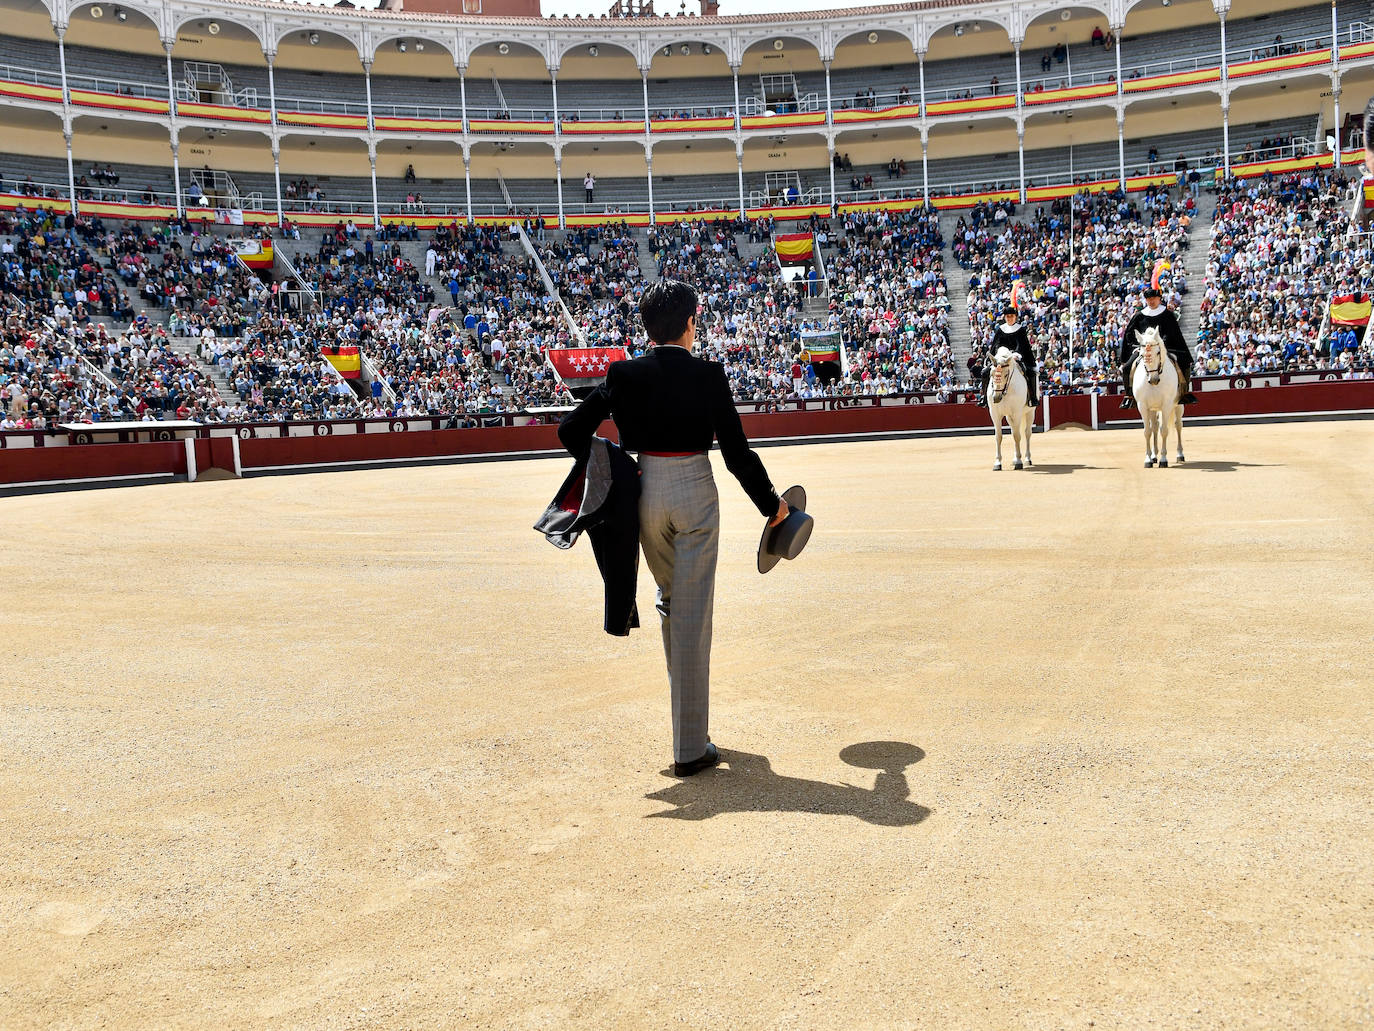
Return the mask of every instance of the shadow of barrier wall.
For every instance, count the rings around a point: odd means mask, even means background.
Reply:
[[[102,436],[100,424],[71,433],[0,432],[0,492],[125,484],[201,478],[211,469],[232,477],[379,466],[562,455],[555,424],[485,426],[459,429],[416,429],[412,422],[351,420],[331,423],[275,424],[269,427],[205,426],[191,429],[185,439],[130,442],[130,434],[108,433],[109,443],[83,443]],[[741,417],[747,434],[754,441],[780,442],[948,433],[992,432],[988,412],[969,403],[891,403],[860,399],[825,410],[744,412]],[[1279,386],[1258,386],[1238,376],[1228,381],[1201,381],[1198,404],[1187,408],[1186,423],[1196,425],[1212,421],[1281,420],[1374,415],[1374,380],[1343,379]],[[1036,423],[1043,429],[1075,424],[1095,429],[1140,426],[1139,412],[1119,409],[1119,394],[1050,396],[1038,407]],[[614,426],[607,422],[600,432],[615,440]]]

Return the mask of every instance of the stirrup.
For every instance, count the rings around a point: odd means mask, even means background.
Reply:
[[[1127,410],[1136,407],[1136,404],[1133,398],[1129,395],[1124,395],[1120,405],[1120,410]]]

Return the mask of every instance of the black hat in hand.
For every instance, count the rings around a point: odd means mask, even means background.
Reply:
[[[757,564],[760,574],[767,573],[782,559],[794,560],[801,552],[810,538],[814,525],[814,518],[805,512],[807,500],[804,488],[799,485],[790,488],[782,494],[782,498],[789,506],[789,515],[776,526],[765,525],[758,549]]]

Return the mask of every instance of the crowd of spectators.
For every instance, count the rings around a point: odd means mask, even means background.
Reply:
[[[1321,169],[1280,176],[1228,181],[1218,192],[1200,313],[1196,355],[1199,373],[1224,374],[1342,368],[1363,370],[1371,367],[1371,349],[1354,332],[1322,333],[1326,304],[1332,295],[1367,293],[1374,288],[1374,274],[1368,238],[1339,231],[1350,203],[1350,183],[1344,176]]]

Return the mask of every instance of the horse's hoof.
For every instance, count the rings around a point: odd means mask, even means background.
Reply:
[[[1144,462],[1144,468],[1152,468],[1154,465],[1154,459],[1147,458]]]
[[[1158,464],[1158,468],[1167,468],[1169,464],[1167,459],[1161,458]]]
[[[1023,463],[1020,461],[1015,461],[1013,465],[1013,470],[1023,470]]]
[[[1033,461],[1028,457],[1025,461],[1025,465],[1028,467],[1033,467]]]
[[[993,467],[993,471],[1002,471],[1002,464],[1000,461],[995,463]]]
[[[1183,453],[1179,453],[1176,457],[1176,464],[1184,464],[1185,460]]]

